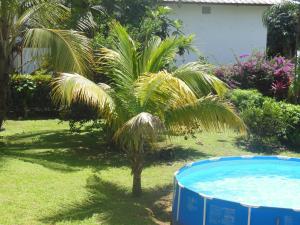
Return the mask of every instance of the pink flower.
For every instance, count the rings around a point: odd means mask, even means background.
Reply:
[[[238,57],[241,59],[246,58],[250,56],[249,54],[243,54]]]

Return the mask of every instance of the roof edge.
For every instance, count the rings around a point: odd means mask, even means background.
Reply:
[[[271,3],[265,2],[261,3],[257,2],[258,3],[254,3],[244,2],[246,3],[240,2],[218,2],[214,2],[207,0],[196,0],[192,1],[180,0],[163,0],[163,3],[172,4],[204,4],[221,5],[237,5],[260,6],[271,6],[279,3],[281,2],[269,2]],[[290,1],[297,3],[297,1]]]

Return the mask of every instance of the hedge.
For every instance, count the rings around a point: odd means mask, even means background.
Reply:
[[[282,102],[278,102],[271,98],[265,97],[256,90],[245,90],[235,89],[230,93],[229,98],[239,111],[242,118],[248,127],[251,134],[254,138],[274,143],[275,142],[296,147],[300,147],[300,105],[295,105]]]
[[[8,99],[9,111],[8,116],[13,117],[25,117],[23,118],[32,117],[54,117],[58,115],[58,112],[56,108],[52,103],[50,94],[51,90],[50,84],[52,79],[52,75],[39,75],[17,74],[11,76],[10,86],[9,101]]]

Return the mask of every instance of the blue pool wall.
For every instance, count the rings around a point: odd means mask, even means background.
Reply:
[[[216,161],[222,161],[250,159],[257,160],[288,160],[300,162],[300,159],[278,156],[242,156],[240,157],[234,157],[214,158],[193,163],[188,164],[176,172],[174,178],[174,187],[172,211],[172,221],[173,225],[300,225],[300,209],[293,209],[277,208],[258,206],[248,205],[241,203],[228,201],[207,196],[201,193],[197,193],[183,186],[178,179],[178,175],[182,172],[192,167],[197,165],[210,163]]]

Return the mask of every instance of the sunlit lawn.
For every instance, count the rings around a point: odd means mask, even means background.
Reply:
[[[68,130],[68,123],[61,123],[57,120],[39,121],[7,121],[6,130],[0,133],[0,225],[13,225],[22,224],[26,225],[43,224],[92,224],[127,225],[169,224],[172,184],[172,176],[174,172],[188,161],[215,156],[230,155],[263,154],[261,150],[254,147],[251,151],[247,151],[243,145],[236,144],[238,137],[233,134],[225,134],[221,133],[213,134],[203,133],[187,140],[182,137],[173,138],[172,143],[178,147],[165,146],[170,150],[164,153],[160,152],[150,156],[143,177],[144,195],[139,199],[132,198],[130,194],[131,180],[130,171],[125,156],[113,150],[107,150],[101,142],[100,133],[89,133],[71,134]],[[298,155],[292,152],[286,151],[280,152],[273,149],[268,149],[267,154]]]

